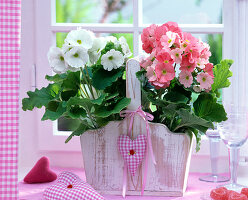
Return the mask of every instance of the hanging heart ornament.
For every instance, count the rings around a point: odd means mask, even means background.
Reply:
[[[142,134],[139,134],[135,140],[131,140],[129,136],[125,135],[120,135],[118,139],[118,145],[119,151],[123,158],[125,163],[127,164],[128,169],[132,176],[134,176],[137,170],[137,169],[144,158],[146,150],[146,146],[147,142],[146,136]]]

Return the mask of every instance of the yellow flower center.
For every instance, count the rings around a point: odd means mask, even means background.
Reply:
[[[177,53],[174,55],[177,57],[179,57],[179,54]]]
[[[186,48],[187,46],[186,42],[185,44],[184,42],[183,47]]]
[[[168,43],[171,43],[173,41],[170,39],[169,38]]]
[[[109,56],[108,58],[109,60],[113,60],[113,56]]]
[[[188,69],[192,68],[190,67],[192,66],[187,66]]]
[[[189,80],[189,76],[186,76],[185,79],[188,80]]]
[[[78,57],[79,56],[77,52],[76,54],[75,52],[74,57]]]
[[[162,70],[162,74],[165,75],[167,74],[167,71],[166,70]]]
[[[64,57],[62,56],[60,56],[60,60],[63,61],[64,61]]]
[[[77,43],[80,44],[83,42],[81,40],[77,40]]]
[[[164,63],[168,63],[168,60],[165,60]]]
[[[206,80],[205,76],[204,78],[203,76],[202,81],[205,82]]]

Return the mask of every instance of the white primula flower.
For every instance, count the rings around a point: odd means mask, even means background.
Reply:
[[[123,54],[124,52],[124,57],[127,58],[131,56],[132,54],[132,52],[130,50],[126,40],[125,37],[121,36],[119,39],[119,42],[121,46]]]
[[[60,48],[56,47],[51,47],[49,50],[48,55],[47,53],[49,63],[55,73],[62,73],[66,72],[68,66],[66,62],[65,61],[64,55],[61,50]]]
[[[90,62],[93,64],[100,58],[101,52],[105,47],[107,42],[105,39],[106,38],[100,37],[98,38],[96,38],[94,39],[92,48],[88,50]]]
[[[79,29],[77,30],[73,30],[69,32],[65,40],[66,43],[68,43],[73,46],[81,46],[86,49],[90,49],[92,47],[93,43],[94,36],[93,32],[83,29]]]
[[[118,41],[116,37],[112,36],[109,36],[105,37],[105,40],[108,42],[112,42],[116,45],[115,46],[117,45],[118,47]]]
[[[61,51],[62,49],[63,54],[67,53],[73,46],[68,43],[64,43],[62,46]]]
[[[119,51],[117,51],[113,49],[111,49],[111,50],[107,52],[107,53],[102,56],[101,60],[101,64],[102,64],[104,69],[110,71],[113,69],[116,69],[122,66],[124,62],[124,58],[123,54]]]
[[[65,55],[65,60],[70,66],[70,67],[74,68],[78,68],[82,67],[88,62],[89,58],[88,54],[86,49],[80,46],[74,46],[76,47],[72,47]]]

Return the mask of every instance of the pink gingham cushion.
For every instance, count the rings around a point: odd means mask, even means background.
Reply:
[[[90,185],[83,181],[76,175],[70,172],[63,172],[58,176],[57,183],[53,185],[45,190],[43,194],[44,200],[104,200],[104,197],[103,197],[94,190]]]
[[[135,140],[131,140],[128,135],[120,135],[118,139],[118,145],[119,151],[127,165],[128,169],[132,176],[134,176],[140,163],[141,163],[144,157],[146,149],[146,136],[141,134],[142,135],[138,135],[138,136]]]

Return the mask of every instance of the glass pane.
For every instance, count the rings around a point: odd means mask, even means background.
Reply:
[[[76,120],[68,119],[66,118],[62,117],[58,119],[58,131],[72,131],[76,129],[74,128],[78,126],[78,121]],[[104,36],[114,36],[118,38],[122,37],[121,36],[125,37],[130,48],[131,52],[133,52],[133,34],[127,33],[97,33],[96,35],[97,37]],[[56,34],[56,43],[57,47],[62,47],[63,43],[64,43],[64,39],[65,39],[68,33],[63,32],[59,32],[57,33]]]
[[[59,23],[123,23],[132,23],[132,0],[76,0],[56,0],[56,22]]]
[[[179,24],[217,24],[222,23],[222,10],[223,0],[165,0],[162,1],[158,0],[153,0],[147,1],[143,0],[143,24],[149,24],[153,23],[158,24],[162,24],[168,21],[173,21]]]

